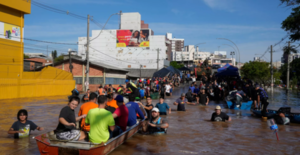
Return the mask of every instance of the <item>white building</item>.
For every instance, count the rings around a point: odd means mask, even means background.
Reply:
[[[236,66],[236,60],[233,55],[233,58],[231,55],[231,58],[227,58],[227,54],[226,56],[227,52],[225,51],[215,51],[213,55],[213,56],[210,57],[211,61],[210,60],[211,64],[212,65],[217,64],[223,66],[227,64],[227,63],[231,65]]]
[[[142,77],[148,77],[152,76],[155,71],[164,67],[169,65],[169,61],[166,60],[167,45],[170,43],[164,35],[154,35],[153,31],[148,28],[144,28],[147,24],[141,23],[141,15],[138,13],[122,13],[121,17],[121,21],[120,30],[92,30],[92,35],[90,38],[89,53],[89,57],[91,61],[98,61],[113,66],[129,70],[129,76],[135,77],[139,77],[140,73],[140,69],[142,69]],[[79,55],[86,59],[86,47],[83,45],[86,44],[86,37],[78,37],[78,55]],[[138,35],[134,36],[136,32]]]
[[[171,55],[171,61],[177,61],[176,56],[176,52],[183,52],[184,50],[184,39],[177,38],[173,38],[172,33],[166,33],[166,37],[170,42],[170,50],[169,48]]]
[[[173,61],[193,61],[194,57],[194,53],[196,49],[195,50],[194,45],[189,45],[184,47],[184,51],[178,51],[172,52]]]

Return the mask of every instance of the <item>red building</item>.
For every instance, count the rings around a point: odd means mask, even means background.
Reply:
[[[92,91],[96,91],[100,84],[104,85],[105,84],[112,84],[114,88],[116,88],[120,85],[124,85],[125,83],[126,77],[126,73],[128,73],[128,71],[123,69],[110,66],[101,62],[90,62],[89,67],[90,67],[89,76],[89,89]],[[72,63],[71,63],[73,67],[72,72],[74,79],[76,82],[76,88],[80,91],[84,91],[86,75],[86,61],[77,59],[72,59]],[[54,67],[60,69],[70,72],[70,66],[69,59],[66,59],[62,61],[54,64]]]

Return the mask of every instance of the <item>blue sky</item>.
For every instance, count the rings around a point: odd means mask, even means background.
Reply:
[[[89,14],[102,25],[111,14],[121,11],[126,12],[139,12],[142,18],[149,26],[153,30],[155,35],[164,35],[168,32],[173,33],[173,37],[185,39],[185,45],[192,45],[203,42],[207,43],[199,46],[199,50],[210,52],[217,51],[220,45],[220,51],[227,51],[227,55],[233,48],[223,44],[235,45],[225,40],[219,40],[215,38],[228,38],[236,43],[241,53],[241,62],[246,62],[253,59],[255,55],[264,53],[269,46],[276,43],[287,34],[281,27],[281,22],[290,14],[291,10],[280,5],[280,0],[179,0],[153,0],[149,1],[127,0],[37,0],[35,1],[63,10],[67,10],[82,16]],[[87,30],[86,31],[87,22],[67,15],[59,14],[32,5],[31,14],[25,16],[25,38],[36,39],[57,42],[65,42],[76,43],[79,37],[86,36]],[[60,52],[66,52],[68,48],[77,49],[77,46],[68,45],[54,45],[29,41],[25,41],[25,47],[30,48],[43,49],[42,52],[46,53],[47,45],[50,51],[56,49]],[[279,61],[282,54],[281,48],[285,46],[286,40],[274,48],[275,52],[273,61]],[[119,22],[119,16],[113,16],[107,25],[106,29],[117,29]],[[99,29],[101,28],[91,22],[91,30]],[[40,52],[37,50],[25,49],[25,52]],[[270,61],[270,54],[266,54],[265,60]]]

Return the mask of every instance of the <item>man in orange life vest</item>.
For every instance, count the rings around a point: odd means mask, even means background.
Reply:
[[[84,101],[86,102],[89,101],[90,94],[90,90],[88,89],[84,97]]]
[[[100,85],[98,91],[100,96],[101,95],[105,95],[106,91],[105,90],[102,86],[103,85]]]

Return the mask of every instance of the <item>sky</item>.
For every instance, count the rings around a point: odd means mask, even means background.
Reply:
[[[240,54],[240,62],[246,62],[251,61],[256,56],[260,56],[266,51],[268,47],[277,43],[288,34],[281,27],[281,23],[286,17],[290,15],[291,9],[280,5],[280,0],[179,0],[153,0],[149,1],[127,0],[35,0],[39,3],[86,17],[88,14],[100,24],[90,23],[90,30],[99,30],[111,14],[119,12],[139,12],[142,18],[154,32],[154,35],[164,35],[168,32],[173,34],[173,37],[185,39],[185,45],[193,45],[206,42],[203,44],[199,45],[199,50],[208,52],[221,51],[227,51],[228,58],[231,51],[237,51],[234,44],[226,40],[221,40],[216,38],[226,38],[234,42],[238,47]],[[36,6],[32,4],[31,14],[25,15],[24,37],[27,38],[55,42],[77,43],[79,37],[85,37],[87,34],[87,20],[75,18],[65,14],[61,14],[49,11]],[[77,51],[77,45],[63,45],[44,43],[25,40],[25,52],[40,53],[46,54],[55,49],[60,53],[66,53],[69,48]],[[282,55],[282,49],[288,40],[288,38],[274,48],[273,61],[279,61]],[[108,29],[117,29],[119,24],[119,16],[112,16],[105,28]],[[262,58],[270,62],[270,53],[268,53]]]

